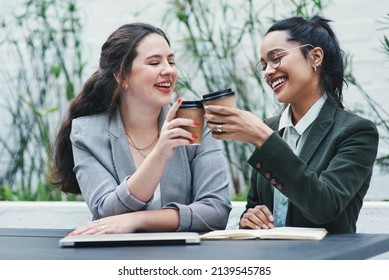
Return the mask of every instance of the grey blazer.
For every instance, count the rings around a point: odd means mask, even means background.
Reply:
[[[131,154],[125,133],[119,110],[116,110],[111,116],[107,113],[73,119],[70,138],[72,143],[74,162],[74,169],[83,197],[92,213],[94,219],[136,211],[145,210],[151,201],[145,202],[138,200],[129,193],[126,183],[127,178],[137,170]],[[206,128],[204,132],[202,145],[193,146],[181,146],[176,148],[172,157],[166,167],[160,182],[162,208],[173,208],[179,210],[180,222],[178,231],[194,231],[201,232],[226,228],[231,206],[229,195],[227,169],[220,145],[212,136],[210,130]],[[162,109],[159,119],[159,129],[161,129],[170,105]]]
[[[286,221],[286,226],[315,227],[325,227],[330,233],[356,233],[356,222],[366,193],[369,187],[378,146],[378,133],[374,124],[370,121],[339,108],[335,102],[327,99],[312,127],[306,139],[299,156],[295,155],[288,145],[281,137],[282,131],[273,133],[267,141],[259,148],[255,150],[249,161],[253,169],[251,180],[251,186],[248,196],[246,208],[251,208],[257,205],[266,205],[273,212],[273,187],[278,187],[283,194],[289,199],[288,211]],[[277,131],[280,117],[278,116],[267,120],[269,126]]]

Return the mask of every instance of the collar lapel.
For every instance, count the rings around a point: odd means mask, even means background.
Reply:
[[[111,145],[112,149],[112,157],[114,166],[117,176],[119,182],[123,181],[126,176],[132,175],[136,171],[136,167],[130,151],[129,150],[127,139],[120,114],[119,109],[116,109],[113,114],[110,122],[108,131]]]
[[[301,150],[300,158],[306,162],[308,162],[311,158],[314,153],[323,140],[326,135],[328,134],[334,123],[334,119],[337,108],[337,104],[328,99],[327,100],[313,125],[311,130],[305,141],[304,145]]]

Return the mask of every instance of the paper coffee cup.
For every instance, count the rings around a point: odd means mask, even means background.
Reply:
[[[194,134],[198,137],[197,139],[193,140],[194,144],[201,144],[202,140],[204,124],[204,117],[205,111],[203,107],[203,105],[201,101],[183,101],[178,110],[177,109],[176,117],[179,118],[183,118],[190,119],[195,121],[200,124],[196,127],[188,126],[182,126],[182,128]]]
[[[228,107],[232,108],[236,108],[236,100],[235,93],[229,88],[230,89],[226,89],[217,91],[207,94],[203,95],[203,98],[202,103],[205,105],[215,105]]]

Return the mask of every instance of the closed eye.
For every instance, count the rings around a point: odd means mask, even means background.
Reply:
[[[160,64],[162,62],[158,61],[153,61],[149,63],[149,65],[156,66]],[[175,65],[176,64],[175,61],[168,61],[169,65]]]

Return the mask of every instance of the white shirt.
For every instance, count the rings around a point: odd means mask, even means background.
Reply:
[[[154,193],[153,199],[151,203],[148,205],[147,210],[157,210],[162,208],[161,193],[160,189],[160,185],[159,183]]]
[[[282,137],[288,144],[295,154],[298,156],[305,142],[306,138],[309,133],[312,124],[315,120],[319,114],[327,98],[325,93],[321,98],[314,103],[314,104],[296,125],[296,126],[293,125],[292,120],[291,108],[289,104],[282,114],[280,120],[279,126],[279,130],[285,129]],[[278,189],[274,188],[273,213],[274,219],[274,226],[279,227],[285,226],[286,218],[288,207],[288,198],[283,195]]]

